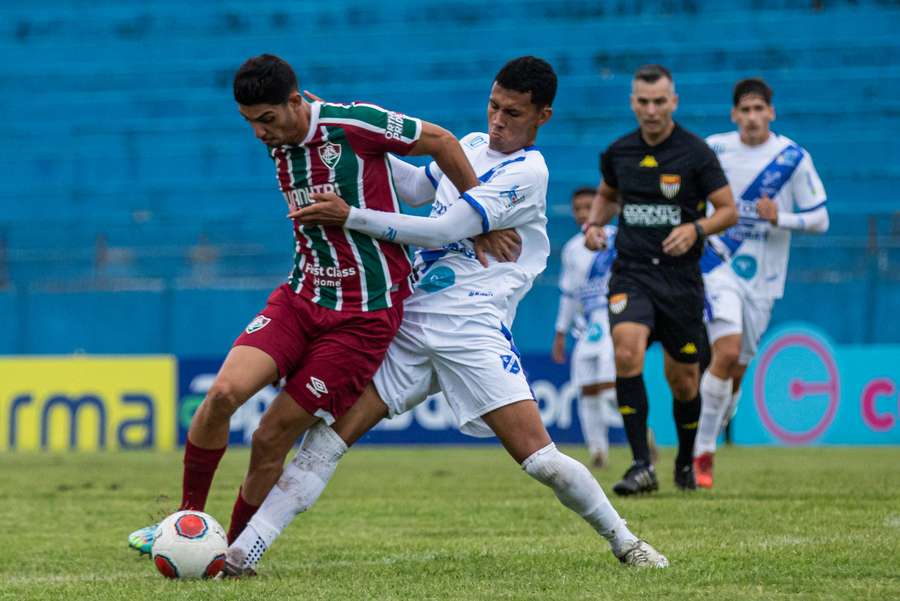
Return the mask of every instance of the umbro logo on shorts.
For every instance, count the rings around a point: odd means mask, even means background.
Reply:
[[[328,390],[326,384],[320,379],[313,376],[310,377],[310,381],[306,384],[306,388],[317,398],[321,398],[322,394],[327,394]]]
[[[518,359],[514,355],[510,355],[500,355],[501,362],[505,371],[514,374],[518,374],[521,368]]]
[[[271,319],[262,315],[257,315],[248,325],[245,330],[246,334],[251,334],[263,328],[270,323]]]

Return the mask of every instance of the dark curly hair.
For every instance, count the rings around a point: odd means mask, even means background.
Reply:
[[[541,108],[552,105],[557,89],[557,77],[551,65],[544,60],[533,56],[523,56],[509,61],[500,69],[495,78],[495,82],[504,88],[523,93],[531,92],[531,101],[536,107]]]
[[[233,92],[235,100],[240,104],[249,106],[260,104],[268,104],[277,105],[286,103],[292,92],[298,90],[298,80],[291,66],[281,58],[270,54],[264,54],[250,58],[244,62],[235,74],[233,85]]]

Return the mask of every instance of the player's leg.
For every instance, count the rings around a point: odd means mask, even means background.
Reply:
[[[226,555],[226,572],[230,575],[238,575],[254,570],[262,555],[295,517],[310,508],[318,499],[347,448],[388,414],[389,409],[372,384],[365,385],[357,401],[343,410],[331,428],[321,420],[309,430],[295,457],[284,470],[247,526],[230,547]],[[356,349],[344,349],[339,362],[323,353],[325,361],[341,365],[357,363],[359,373],[371,375],[377,367],[376,382],[386,382],[384,388],[411,399],[424,400],[431,390],[433,377],[426,356],[409,336],[404,336],[402,328],[387,352],[384,363],[378,368],[383,353],[378,353],[379,340],[373,340],[368,344],[361,342]],[[359,354],[370,358],[373,362],[364,364]],[[341,385],[332,379],[334,385]]]
[[[302,407],[286,392],[282,391],[264,413],[257,428],[253,433],[250,460],[247,473],[238,493],[232,512],[227,539],[229,543],[234,542],[259,508],[266,496],[281,476],[285,457],[300,437],[318,422],[321,418],[312,415]]]
[[[590,455],[591,465],[596,468],[602,468],[606,466],[609,452],[608,425],[607,411],[605,407],[611,397],[615,403],[615,384],[610,382],[585,385],[581,387],[578,399],[578,406],[581,428]]]
[[[581,517],[596,531],[607,540],[614,555],[624,563],[638,567],[668,567],[668,560],[647,543],[637,538],[630,530],[613,506],[597,481],[583,464],[562,453],[551,440],[541,420],[536,403],[530,399],[500,407],[480,417],[496,434],[508,452],[532,478],[552,489],[560,502]]]
[[[733,397],[733,371],[737,366],[742,342],[743,318],[743,301],[739,290],[731,281],[727,271],[723,272],[713,271],[706,279],[706,323],[708,337],[711,347],[711,355],[708,366],[701,378],[702,409],[694,452],[694,468],[697,485],[703,488],[711,488],[713,480],[713,466],[718,437],[721,431]]]
[[[693,490],[696,486],[693,470],[693,452],[701,409],[699,390],[699,367],[697,363],[687,363],[674,359],[664,347],[664,373],[673,395],[673,412],[678,438],[678,447],[675,463],[675,482],[677,487],[683,490]]]
[[[182,485],[182,497],[179,510],[191,509],[203,512],[215,473],[227,446],[230,418],[244,402],[266,385],[277,380],[277,371],[274,360],[260,349],[246,346],[237,346],[232,348],[204,399],[192,419],[184,451]],[[129,546],[144,554],[149,554],[155,537],[156,523],[133,531],[128,538]]]

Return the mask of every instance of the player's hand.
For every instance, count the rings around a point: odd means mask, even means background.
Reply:
[[[777,205],[765,193],[757,202],[756,206],[759,217],[769,222],[773,225],[777,225],[778,211]]]
[[[585,245],[589,250],[596,251],[606,248],[608,243],[605,231],[603,227],[595,224],[589,224],[584,228],[585,240]]]
[[[697,239],[697,233],[693,223],[686,223],[673,228],[670,233],[663,241],[662,246],[663,252],[671,256],[680,256],[686,253],[693,246]]]
[[[562,364],[566,361],[565,347],[566,339],[566,334],[562,332],[556,332],[553,343],[552,350],[552,358],[555,363]]]
[[[303,94],[308,100],[312,101],[325,102],[324,100],[308,90],[303,90]]]
[[[315,203],[292,211],[286,216],[291,219],[297,219],[302,225],[343,226],[349,215],[350,207],[342,198],[331,192],[310,194],[310,198]]]
[[[492,255],[498,262],[515,262],[521,254],[521,239],[515,229],[504,229],[502,230],[493,230],[475,237],[474,242],[476,257],[484,267],[488,266],[488,255]]]

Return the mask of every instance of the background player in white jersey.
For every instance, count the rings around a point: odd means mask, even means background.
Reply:
[[[763,80],[754,78],[739,81],[734,88],[732,118],[739,130],[711,136],[706,140],[717,154],[736,199],[740,217],[738,224],[717,236],[711,236],[701,262],[707,294],[707,326],[712,349],[711,363],[700,382],[703,402],[700,424],[695,446],[695,475],[698,486],[711,488],[716,440],[723,425],[736,408],[742,378],[770,319],[774,301],[783,296],[792,230],[823,233],[829,226],[825,191],[808,152],[793,141],[770,130],[770,124],[775,118],[771,89]]]
[[[290,213],[305,223],[333,223],[381,238],[421,246],[415,262],[420,277],[414,295],[407,300],[402,327],[377,375],[356,404],[358,410],[310,434],[242,535],[227,551],[225,575],[241,575],[252,569],[283,528],[317,499],[346,449],[384,417],[407,411],[442,389],[463,431],[480,437],[495,433],[513,458],[534,478],[553,489],[562,503],[576,512],[609,541],[615,555],[628,565],[666,567],[668,560],[630,532],[587,468],[558,451],[544,427],[509,330],[518,303],[546,265],[549,249],[545,216],[548,173],[543,157],[533,145],[539,128],[551,118],[557,79],[549,63],[534,57],[522,57],[506,64],[495,78],[488,104],[489,134],[474,133],[462,138],[462,145],[482,184],[462,194],[433,164],[421,169],[395,161],[391,163],[401,196],[420,193],[433,183],[427,197],[435,196],[430,219],[350,208],[334,194],[315,195],[321,203]],[[497,228],[517,228],[523,252],[516,262],[490,262],[486,269],[477,261],[470,237]]]
[[[563,247],[561,260],[560,297],[552,354],[555,363],[566,362],[565,349],[566,337],[570,330],[577,341],[572,354],[570,368],[570,380],[577,392],[580,425],[595,468],[605,467],[609,450],[608,428],[623,426],[616,402],[614,351],[609,333],[606,296],[610,265],[615,253],[612,243],[600,251],[591,251],[584,245],[584,234],[579,231]],[[580,229],[587,220],[595,190],[592,186],[576,189],[572,197],[573,216]],[[613,240],[615,228],[607,225],[607,240]]]

